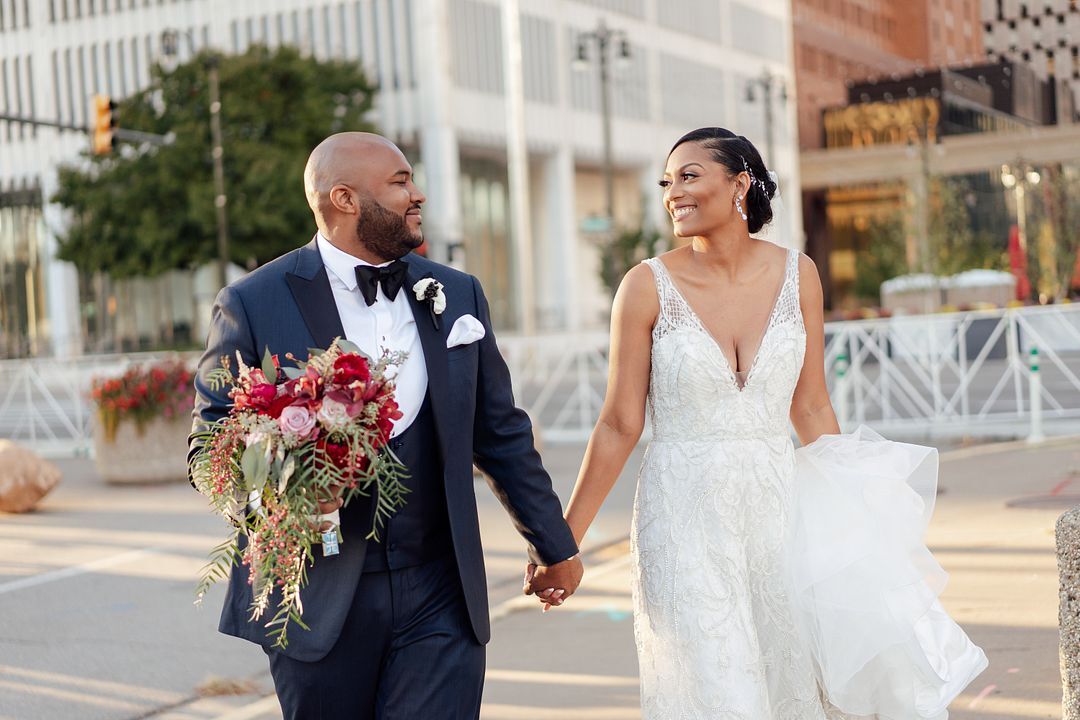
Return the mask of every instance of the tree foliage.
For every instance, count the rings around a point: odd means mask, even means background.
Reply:
[[[60,168],[58,191],[52,199],[69,210],[69,222],[60,239],[59,256],[86,271],[103,271],[116,278],[158,275],[168,270],[197,267],[216,258],[216,228],[210,135],[207,62],[219,61],[223,151],[231,260],[242,265],[261,264],[302,243],[312,232],[312,219],[303,194],[302,169],[312,148],[331,133],[342,130],[371,130],[363,118],[372,107],[375,89],[357,63],[318,60],[303,56],[295,49],[254,46],[242,55],[215,58],[206,52],[170,71],[155,65],[150,86],[120,103],[115,115],[122,128],[176,137],[170,146],[123,146],[110,156],[84,157],[79,163]]]
[[[868,220],[865,230],[858,237],[858,246],[855,257],[856,269],[853,290],[858,297],[871,301],[876,304],[879,300],[881,284],[887,280],[907,273],[905,226],[903,216],[898,212],[888,215],[874,217]]]
[[[973,192],[965,179],[935,177],[931,183],[929,225],[929,241],[934,272],[940,276],[948,276],[972,269],[990,269],[1001,270],[1007,267],[1005,235],[996,238],[988,232],[975,230],[973,217],[974,199],[968,201]]]

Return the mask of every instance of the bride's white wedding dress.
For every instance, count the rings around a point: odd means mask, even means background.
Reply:
[[[985,656],[945,614],[936,600],[945,578],[921,542],[936,490],[936,451],[882,440],[866,430],[854,435],[830,436],[796,452],[791,439],[788,410],[804,359],[806,337],[799,300],[798,252],[789,251],[785,278],[743,384],[658,258],[645,261],[654,273],[661,309],[653,331],[649,403],[653,436],[640,473],[632,531],[635,621],[644,720],[817,720],[865,716],[901,720],[946,718],[945,705],[986,666]]]

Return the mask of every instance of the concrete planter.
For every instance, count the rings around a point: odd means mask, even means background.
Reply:
[[[107,442],[100,424],[95,423],[94,431],[95,464],[100,475],[107,483],[120,484],[165,482],[187,480],[187,438],[191,428],[191,420],[186,414],[171,419],[157,418],[144,425],[141,432],[134,422],[120,422],[114,442]]]

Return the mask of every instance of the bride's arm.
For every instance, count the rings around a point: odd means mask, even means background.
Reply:
[[[630,270],[624,278],[615,297],[612,310],[609,353],[609,375],[605,400],[598,422],[591,435],[580,472],[566,514],[566,519],[579,546],[586,532],[622,470],[643,431],[651,361],[651,333],[660,309],[652,272],[645,264],[639,264]]]
[[[793,397],[790,414],[791,421],[802,444],[809,444],[822,435],[839,433],[840,429],[827,390],[824,362],[824,345],[823,294],[819,275],[816,266],[809,257],[803,255],[799,257],[800,267],[800,300],[807,337],[804,363]]]

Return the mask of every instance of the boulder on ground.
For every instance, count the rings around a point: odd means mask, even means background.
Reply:
[[[57,485],[61,477],[61,472],[55,464],[41,458],[30,450],[8,440],[0,440],[0,511],[18,513],[29,511],[47,494]]]
[[[1080,720],[1080,505],[1062,514],[1056,524],[1056,540],[1060,586],[1059,618],[1061,675],[1063,683],[1063,720]]]

